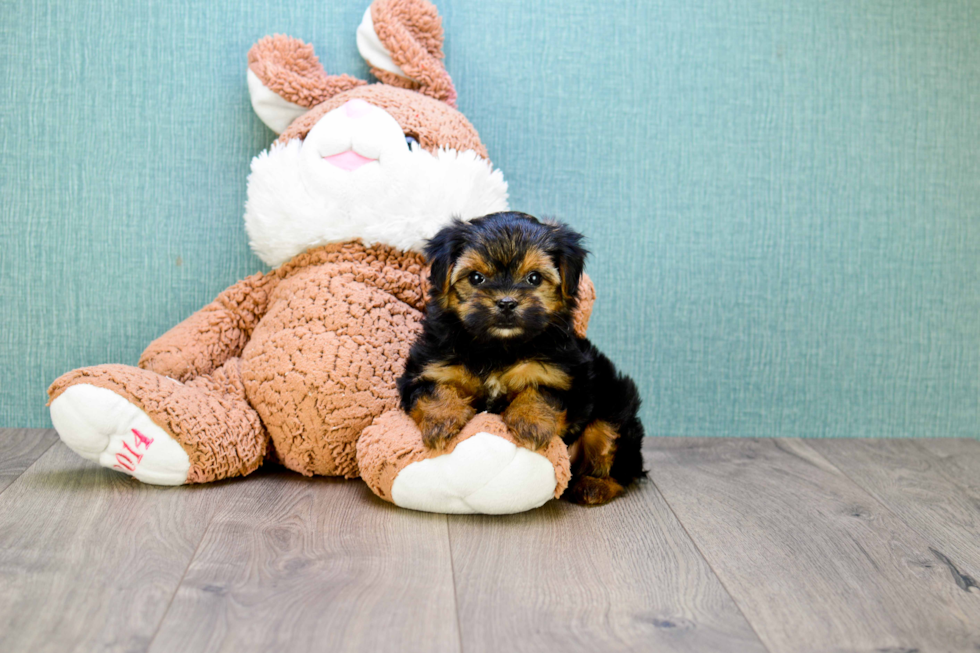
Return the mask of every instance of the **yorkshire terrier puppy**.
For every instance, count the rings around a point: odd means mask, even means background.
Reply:
[[[533,451],[545,445],[557,434],[569,447],[573,477],[565,496],[580,504],[597,505],[614,499],[635,479],[644,475],[641,448],[644,431],[637,415],[641,400],[633,380],[617,372],[612,362],[589,342],[573,333],[572,320],[587,251],[580,245],[583,237],[562,223],[543,223],[527,214],[508,212],[488,215],[468,222],[456,221],[427,242],[425,253],[431,265],[431,289],[421,335],[411,349],[404,373],[398,383],[402,407],[418,424],[426,447],[439,449],[479,411],[499,413],[516,439]]]

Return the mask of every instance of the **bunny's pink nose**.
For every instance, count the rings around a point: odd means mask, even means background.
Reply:
[[[362,117],[368,113],[373,108],[372,105],[361,99],[353,99],[344,104],[345,113],[348,117],[354,119]]]

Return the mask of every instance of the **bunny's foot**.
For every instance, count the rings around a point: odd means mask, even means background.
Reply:
[[[52,402],[50,408],[52,421],[63,442],[83,458],[130,475],[145,483],[160,485],[180,485],[186,483],[190,464],[188,455],[176,440],[152,421],[144,411],[109,389],[87,384],[78,384],[68,388]]]
[[[75,370],[57,379],[49,389],[51,418],[63,442],[84,458],[130,475],[146,483],[164,485],[206,482],[250,473],[260,465],[268,449],[269,439],[258,415],[245,399],[239,359],[231,359],[211,373],[182,383],[147,370],[121,365],[103,365]]]
[[[398,410],[381,415],[360,437],[357,448],[358,463],[362,477],[379,497],[402,507],[429,512],[463,514],[507,514],[521,512],[541,506],[550,499],[562,495],[570,476],[567,449],[558,437],[536,452],[519,446],[498,415],[483,413],[476,416],[438,452],[423,445],[418,427],[411,418]]]

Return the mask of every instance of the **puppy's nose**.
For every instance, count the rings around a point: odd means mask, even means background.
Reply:
[[[518,305],[518,301],[510,297],[504,297],[496,302],[497,306],[505,313],[509,313],[514,311]]]

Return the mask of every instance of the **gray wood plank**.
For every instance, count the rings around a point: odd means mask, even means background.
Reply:
[[[942,438],[938,439],[928,438],[916,439],[917,445],[937,458],[939,462],[938,467],[950,480],[966,490],[975,500],[980,501],[980,441],[971,439],[957,438]]]
[[[1,428],[0,433],[0,494],[58,440],[58,436],[53,429],[23,429]]]
[[[285,471],[243,483],[237,496],[215,517],[152,644],[151,651],[342,651],[459,651],[446,516],[401,510],[374,498],[362,482],[325,478],[305,478]]]
[[[766,650],[651,483],[643,482],[606,506],[590,508],[552,501],[536,511],[510,516],[453,516],[449,518],[462,642],[466,653],[509,651],[762,651]]]
[[[808,445],[815,449],[863,489],[898,516],[929,542],[937,565],[946,565],[953,577],[964,591],[980,591],[980,538],[980,503],[971,498],[967,492],[947,478],[938,467],[939,460],[913,440],[905,439],[871,440],[857,439],[808,440]]]
[[[887,650],[974,651],[980,648],[980,592],[966,592],[957,585],[945,565],[937,565],[929,543],[807,445],[796,440],[702,439],[655,438],[647,458],[654,482],[766,645],[773,651]]]
[[[224,489],[220,486],[163,488],[145,485],[119,473],[99,467],[80,458],[58,442],[0,496],[0,651],[121,651],[144,650],[160,622]]]

